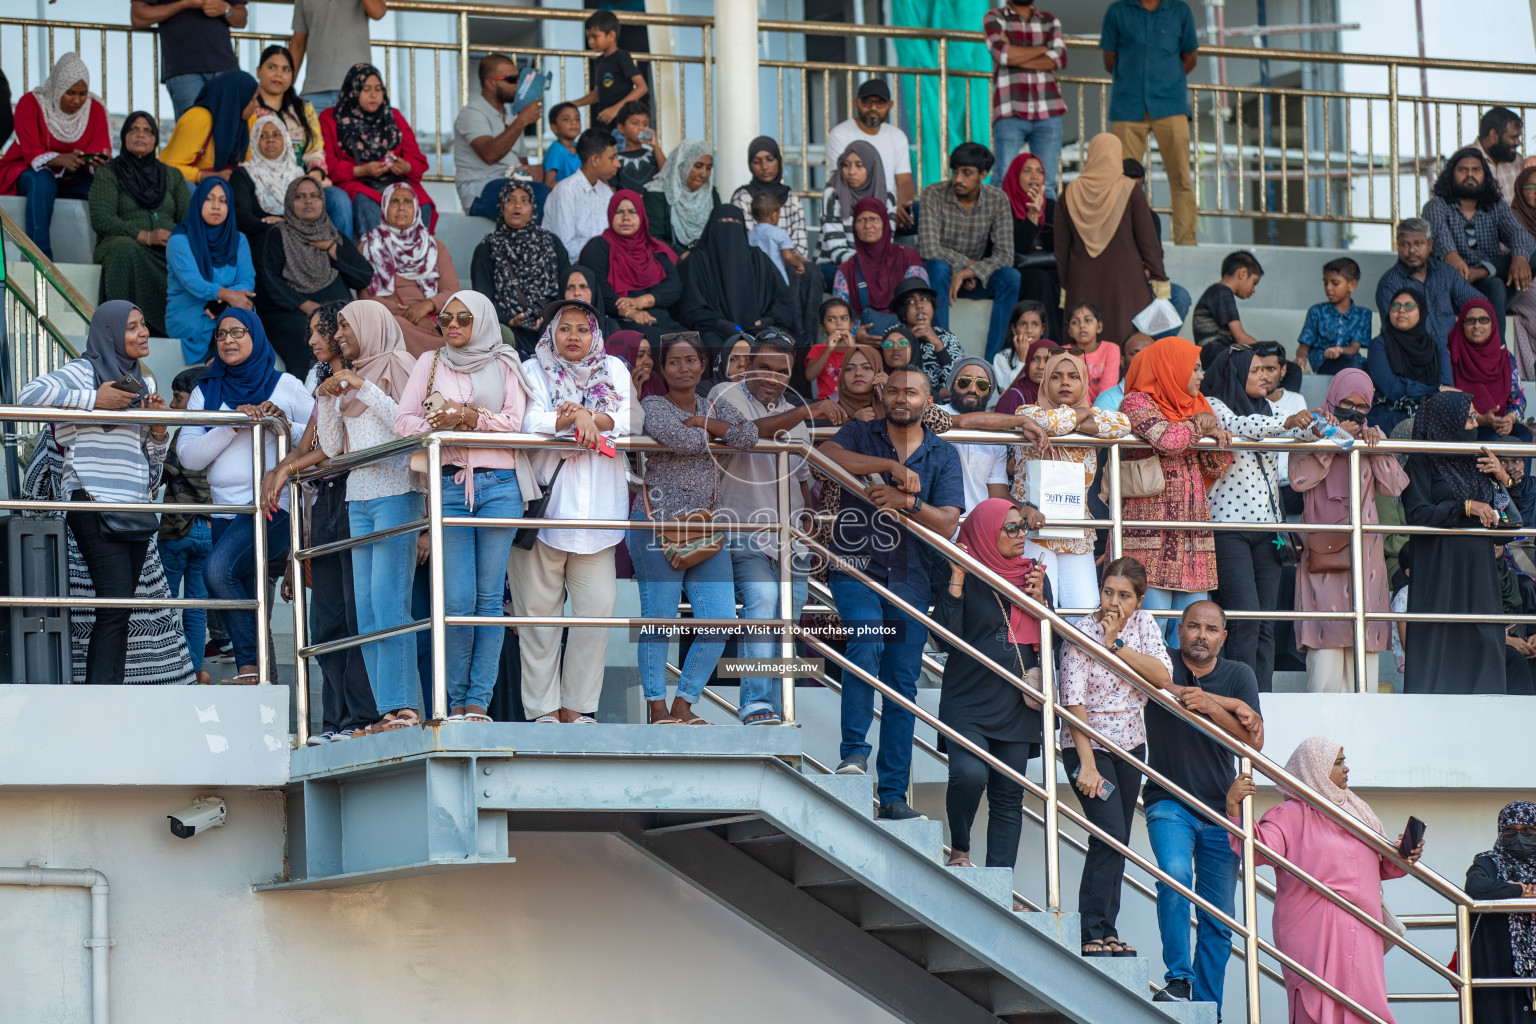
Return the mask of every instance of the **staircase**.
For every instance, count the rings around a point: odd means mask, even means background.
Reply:
[[[1151,962],[1144,958],[1082,958],[1077,914],[1014,912],[1010,869],[946,867],[942,823],[935,821],[881,821],[873,818],[873,777],[806,774],[799,730],[598,725],[579,729],[538,724],[448,724],[293,751],[288,804],[288,876],[260,890],[321,889],[514,860],[520,832],[602,832],[618,836],[903,1021],[919,1024],[1001,1021],[1213,1024],[1214,1005],[1151,1002]]]

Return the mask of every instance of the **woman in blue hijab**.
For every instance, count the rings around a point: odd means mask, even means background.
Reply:
[[[255,269],[248,243],[235,227],[230,186],[222,177],[208,177],[199,184],[191,200],[187,219],[176,226],[167,245],[168,284],[166,315],[166,329],[181,340],[186,364],[204,363],[210,356],[209,344],[217,317],[227,309],[251,310],[255,291]]]
[[[243,412],[255,423],[272,420],[289,433],[290,443],[296,445],[314,408],[314,400],[297,378],[276,369],[276,356],[259,318],[252,311],[233,306],[218,315],[212,334],[216,358],[188,401],[188,411],[215,410]],[[205,470],[214,504],[256,504],[252,460],[253,427],[184,427],[177,436],[177,454],[184,470]],[[254,559],[254,526],[251,514],[225,514],[212,517],[213,547],[205,562],[204,575],[209,596],[216,599],[251,600],[263,580]],[[233,647],[239,675],[225,682],[254,683],[258,680],[256,619],[252,611],[228,611],[221,613]],[[287,550],[289,535],[286,491],[277,509],[265,520],[268,558]],[[264,429],[264,467],[276,466],[278,457],[275,429]]]

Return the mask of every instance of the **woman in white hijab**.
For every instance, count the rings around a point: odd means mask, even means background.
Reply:
[[[445,345],[417,361],[394,424],[398,435],[408,437],[439,430],[515,433],[522,430],[529,389],[515,349],[503,342],[493,301],[481,293],[464,289],[450,296],[437,320]],[[539,493],[527,460],[529,453],[510,448],[452,447],[444,448],[442,490],[444,516],[507,519],[522,517],[524,502]],[[444,531],[443,555],[447,615],[499,616],[502,612],[503,591],[515,530],[505,526],[454,527]],[[499,626],[473,627],[451,626],[447,630],[447,689],[450,720],[487,722],[506,629]]]
[[[61,55],[44,83],[20,98],[15,110],[15,140],[0,159],[0,194],[27,196],[24,230],[42,252],[52,260],[51,218],[57,198],[88,199],[94,169],[112,158],[112,143],[105,106],[90,90],[90,73],[78,55],[72,52]]]
[[[270,227],[283,222],[286,194],[290,183],[305,175],[294,155],[285,124],[279,116],[269,113],[258,118],[252,126],[249,157],[231,174],[230,181],[237,227],[250,240],[254,252]]]
[[[1393,1021],[1384,984],[1384,937],[1278,866],[1272,928],[1276,946],[1308,970],[1387,1022]],[[1399,864],[1384,857],[1357,836],[1291,793],[1262,816],[1255,825],[1256,839],[1371,917],[1400,929],[1382,901],[1381,881],[1407,874]],[[1316,735],[1301,742],[1284,767],[1313,793],[1336,804],[1366,829],[1385,838],[1382,823],[1365,800],[1348,788],[1349,771],[1341,744]],[[1364,1024],[1365,1020],[1286,967],[1284,974],[1291,1024]],[[1238,822],[1243,799],[1256,793],[1251,774],[1236,778],[1225,800],[1228,816]],[[1406,857],[1409,864],[1419,860],[1423,842]],[[1231,836],[1232,849],[1241,854],[1241,838]],[[1273,866],[1269,859],[1259,856],[1258,863]]]

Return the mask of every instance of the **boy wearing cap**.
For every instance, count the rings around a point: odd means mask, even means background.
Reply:
[[[878,151],[885,170],[887,191],[896,199],[895,228],[899,234],[913,225],[912,205],[915,197],[915,187],[911,165],[910,142],[906,134],[886,120],[893,106],[889,87],[883,79],[873,78],[861,84],[857,92],[857,115],[836,125],[828,131],[825,143],[825,167],[835,168],[845,148],[854,141],[866,141]]]

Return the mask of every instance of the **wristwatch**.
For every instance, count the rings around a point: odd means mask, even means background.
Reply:
[[[1117,637],[1115,641],[1108,647],[1111,652],[1118,652],[1127,645],[1123,638]]]
[[[913,504],[908,511],[915,514],[924,506],[920,498],[916,494],[912,495]]]

